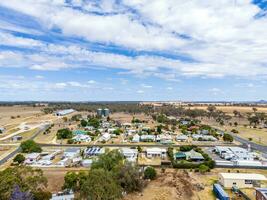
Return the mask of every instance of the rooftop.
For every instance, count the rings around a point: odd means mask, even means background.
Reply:
[[[226,179],[234,179],[249,180],[256,180],[267,181],[267,179],[264,175],[251,173],[220,173],[221,176]]]

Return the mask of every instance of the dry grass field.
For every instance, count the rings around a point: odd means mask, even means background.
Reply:
[[[232,115],[234,110],[236,110],[240,112],[242,115],[242,113],[253,112],[252,108],[254,107],[252,106],[216,106],[216,109],[220,110],[228,114],[231,114]],[[256,107],[258,112],[262,112],[267,113],[267,107]],[[192,109],[197,108],[195,109],[200,109],[207,110],[207,107],[209,106],[193,106],[189,107]]]
[[[148,124],[147,125],[151,127],[151,128],[155,126],[154,123],[154,122],[151,116],[148,116],[144,114],[135,114],[135,115],[124,113],[113,113],[110,115],[111,119],[118,121],[121,123],[130,123],[132,120],[134,116],[136,119],[145,120],[143,121],[148,121]]]
[[[53,193],[56,192],[62,191],[62,187],[64,183],[64,178],[65,174],[69,171],[76,171],[89,170],[86,168],[42,168],[44,175],[47,178],[48,182],[48,190]]]
[[[246,127],[242,126],[233,127],[225,126],[227,127],[223,127],[228,131],[231,131],[233,128],[239,131],[238,136],[242,137],[243,138],[248,140],[251,139],[253,140],[251,141],[262,145],[267,145],[267,129],[262,129]]]
[[[41,108],[39,107],[20,106],[19,106],[0,106],[0,126],[7,126],[10,124],[18,124],[25,120],[25,118],[31,117],[34,116],[41,114]],[[14,119],[11,119],[11,117],[14,117]],[[7,128],[9,128],[8,126]]]

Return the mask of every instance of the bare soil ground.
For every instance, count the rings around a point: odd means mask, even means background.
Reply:
[[[214,200],[216,199],[212,191],[212,186],[218,179],[218,173],[223,172],[228,172],[228,169],[213,169],[212,171],[205,174],[196,173],[185,170],[167,169],[165,173],[158,172],[159,176],[156,180],[150,182],[146,188],[145,187],[142,193],[129,194],[125,198],[125,200],[186,200]],[[258,173],[267,176],[267,170],[243,169],[229,169],[230,171],[234,173],[238,171],[241,173]],[[254,189],[246,189],[245,191],[249,196],[253,196]],[[228,190],[230,196],[234,195]]]

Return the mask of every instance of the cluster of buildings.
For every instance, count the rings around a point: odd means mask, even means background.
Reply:
[[[248,146],[248,149],[232,146],[217,146],[214,148],[214,152],[219,156],[219,158],[215,160],[217,166],[223,166],[223,165],[227,166],[256,167],[266,167],[267,169],[267,160],[260,155],[259,153],[253,152],[252,152]]]

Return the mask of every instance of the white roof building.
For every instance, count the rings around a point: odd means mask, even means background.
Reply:
[[[76,111],[73,109],[66,109],[64,110],[60,110],[55,113],[56,116],[66,116],[64,115],[70,114]]]
[[[264,175],[258,174],[239,173],[219,173],[219,182],[226,188],[233,188],[231,187],[243,188],[260,187],[260,182],[263,181],[267,181],[267,179]]]
[[[71,192],[59,192],[55,194],[52,194],[52,198],[49,200],[74,200],[74,194],[71,190]]]
[[[74,141],[81,142],[91,142],[91,137],[87,135],[77,135],[72,138]]]
[[[131,162],[135,162],[137,158],[138,152],[138,150],[137,149],[125,148],[121,148],[120,150],[121,152],[127,160]]]
[[[140,136],[137,134],[136,133],[133,137],[132,142],[136,143],[140,142]]]
[[[209,141],[217,141],[217,138],[214,137],[210,135],[195,134],[192,135],[193,140]]]
[[[154,147],[152,148],[147,148],[146,150],[146,154],[148,158],[158,157],[165,158],[167,155],[167,150],[163,148],[160,148]]]
[[[176,136],[176,141],[183,141],[181,142],[186,141],[189,139],[188,136],[187,136],[183,134],[181,135]]]
[[[111,135],[108,133],[104,133],[99,139],[99,141],[105,141],[106,142],[110,140],[111,139]]]
[[[140,140],[143,141],[153,141],[151,142],[155,141],[156,138],[155,135],[141,135]]]
[[[68,148],[64,151],[63,156],[65,158],[74,158],[80,156],[80,148]]]

